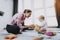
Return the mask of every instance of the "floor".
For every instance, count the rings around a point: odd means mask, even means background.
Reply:
[[[22,33],[24,34],[19,34],[16,36],[18,37],[12,40],[33,40],[34,37],[44,37],[44,39],[42,40],[60,40],[60,28],[49,28],[46,30],[56,32],[57,35],[55,36],[49,37],[45,35],[39,34],[34,30],[28,30],[30,31],[26,30],[27,31]],[[0,39],[3,40],[7,40],[3,38],[5,37],[5,36],[9,34],[10,33],[8,33],[4,30],[0,30]]]

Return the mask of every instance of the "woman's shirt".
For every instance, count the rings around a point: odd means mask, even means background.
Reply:
[[[17,24],[19,27],[23,25],[21,24],[23,24],[26,17],[24,13],[22,14],[17,13],[17,14],[14,15],[9,24],[12,25]]]

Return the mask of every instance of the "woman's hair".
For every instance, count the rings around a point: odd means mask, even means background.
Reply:
[[[28,12],[26,13],[32,12],[30,9],[26,9],[25,8],[24,13]]]

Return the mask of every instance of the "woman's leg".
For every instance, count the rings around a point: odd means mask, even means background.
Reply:
[[[8,25],[7,24],[6,29],[8,33],[18,34],[20,32],[20,28],[18,26],[14,25]]]

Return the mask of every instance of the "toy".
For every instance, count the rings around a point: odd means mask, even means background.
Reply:
[[[39,31],[40,27],[36,24],[34,24],[29,27],[34,30]]]
[[[43,39],[39,38],[36,37],[32,40],[41,40]]]
[[[54,32],[47,32],[46,35],[49,36],[55,36],[57,34]]]
[[[35,26],[34,30],[38,31],[37,32],[41,29],[40,28],[37,24],[35,25],[33,26]]]
[[[5,36],[5,39],[13,39],[17,37],[16,35],[9,35]]]

